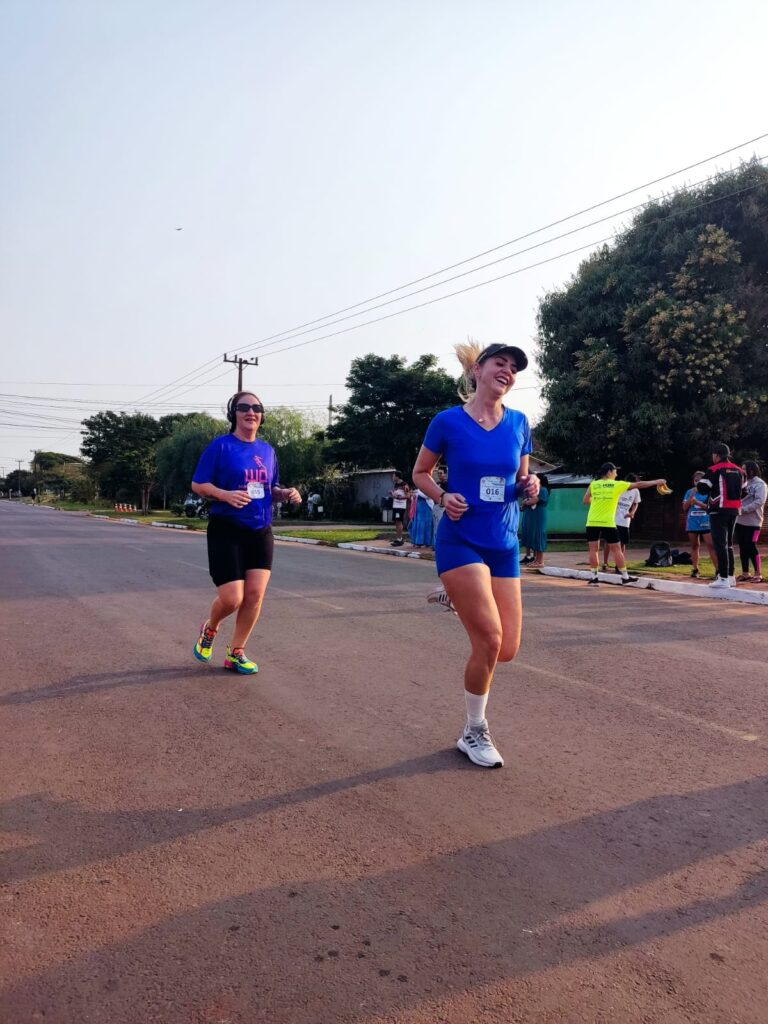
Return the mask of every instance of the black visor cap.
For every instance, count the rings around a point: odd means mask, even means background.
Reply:
[[[488,358],[502,353],[509,354],[515,359],[518,371],[526,370],[528,363],[528,359],[524,352],[518,347],[499,343],[495,343],[486,347],[480,354],[477,359],[477,363],[480,364]]]

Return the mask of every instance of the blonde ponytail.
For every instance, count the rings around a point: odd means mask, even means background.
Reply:
[[[483,345],[469,337],[466,342],[454,346],[455,351],[461,365],[463,373],[459,383],[458,394],[462,401],[467,402],[474,394],[476,390],[476,382],[472,369],[476,362],[478,357],[483,350]]]

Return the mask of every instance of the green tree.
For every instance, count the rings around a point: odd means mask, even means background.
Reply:
[[[336,421],[327,431],[329,457],[338,463],[351,467],[372,468],[393,465],[410,474],[422,442],[427,425],[438,412],[458,401],[456,380],[437,366],[437,359],[432,355],[422,355],[408,367],[404,358],[399,356],[384,357],[370,354],[353,360],[346,383],[351,393],[349,400],[342,408]]]
[[[31,495],[34,484],[33,476],[31,472],[17,469],[7,474],[5,480],[8,491],[14,494],[20,491],[22,495],[26,497]]]
[[[84,431],[81,451],[89,459],[99,482],[101,494],[113,499],[120,490],[132,491],[140,496],[140,503],[144,513],[148,511],[150,494],[155,482],[156,465],[155,460],[155,448],[164,433],[159,421],[148,415],[106,411],[83,420]]]
[[[591,470],[608,457],[626,468],[667,475],[681,482],[708,456],[711,442],[723,439],[739,452],[768,449],[768,198],[768,170],[752,162],[699,188],[682,190],[645,209],[612,247],[605,246],[585,261],[567,287],[546,296],[539,309],[539,363],[545,382],[546,413],[536,429],[537,442],[575,470]]]
[[[201,454],[213,439],[228,432],[229,427],[225,421],[217,420],[205,414],[193,414],[179,419],[172,425],[170,434],[158,442],[156,453],[157,475],[159,484],[167,489],[171,496],[182,497],[188,492],[194,471]]]
[[[84,460],[79,457],[63,453],[44,451],[37,451],[32,463],[35,481],[39,492],[54,492],[71,494],[74,483],[83,479],[87,472],[87,466]]]
[[[281,482],[287,485],[305,488],[324,471],[324,435],[314,418],[302,412],[285,407],[275,407],[268,410],[258,436],[271,444],[277,455]]]
[[[35,453],[33,462],[36,467],[37,471],[43,473],[56,470],[62,465],[75,464],[83,464],[83,460],[79,457],[63,453],[37,450]]]

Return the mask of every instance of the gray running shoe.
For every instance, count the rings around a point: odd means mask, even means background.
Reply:
[[[503,758],[495,746],[489,732],[487,719],[479,726],[473,727],[467,724],[457,742],[457,748],[467,755],[471,761],[480,766],[490,768],[502,767],[504,763]]]

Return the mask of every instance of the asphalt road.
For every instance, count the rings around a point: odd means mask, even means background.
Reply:
[[[0,1020],[4,1024],[233,1024],[607,1022],[765,1024],[768,949],[767,610],[540,578],[526,579],[524,643],[518,661],[499,670],[489,709],[494,735],[508,762],[501,772],[476,769],[454,748],[462,721],[461,672],[467,641],[454,616],[427,607],[422,597],[434,580],[431,563],[292,545],[278,545],[274,578],[249,651],[262,665],[257,678],[233,677],[220,669],[227,628],[208,667],[193,661],[191,647],[212,595],[201,536],[120,525],[2,502],[0,506],[0,641],[3,653],[0,694]]]

